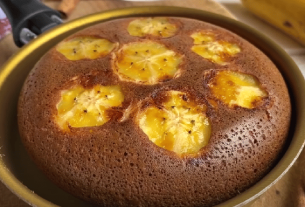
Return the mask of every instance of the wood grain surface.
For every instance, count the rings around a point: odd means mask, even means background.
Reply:
[[[272,187],[268,190],[254,202],[249,206],[254,207],[279,207],[294,206],[298,207],[305,206],[304,182],[305,164],[305,152],[303,152],[298,160],[285,176]],[[189,7],[208,11],[234,18],[226,9],[214,1],[208,0],[172,0],[148,2],[126,2],[113,0],[93,1],[88,0],[86,1],[80,1],[73,12],[68,16],[67,21],[90,14],[107,10],[135,6],[161,5]],[[28,207],[29,205],[25,203],[12,193],[0,182],[0,207]],[[14,44],[12,37],[12,35],[8,35],[0,41],[0,67],[15,53],[19,50]],[[52,8],[58,8],[60,1],[45,0],[44,3]]]

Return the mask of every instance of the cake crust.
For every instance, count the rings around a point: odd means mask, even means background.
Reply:
[[[24,145],[39,168],[56,184],[72,194],[90,202],[104,206],[209,206],[217,204],[235,196],[253,185],[268,173],[277,160],[287,137],[290,123],[291,109],[289,94],[285,82],[277,68],[266,55],[244,39],[222,28],[193,19],[170,17],[170,22],[178,22],[179,29],[173,37],[165,38],[152,36],[138,37],[129,35],[126,27],[136,18],[128,18],[106,22],[85,29],[69,37],[90,36],[104,38],[114,43],[119,43],[119,48],[123,45],[147,39],[161,43],[179,54],[183,54],[179,77],[151,85],[140,84],[121,80],[113,71],[113,58],[111,54],[92,60],[87,59],[75,61],[68,60],[54,48],[44,55],[29,75],[21,91],[18,108],[19,132]],[[207,106],[206,112],[212,127],[209,143],[194,156],[179,156],[173,152],[161,148],[152,143],[136,123],[136,117],[139,110],[143,110],[146,106],[141,104],[152,98],[159,102],[157,94],[172,90],[187,92],[199,102]],[[60,91],[71,88],[76,82],[85,88],[89,88],[97,84],[104,85],[120,85],[124,98],[122,105],[111,111],[111,119],[102,126],[78,128],[71,127],[68,132],[61,129],[53,119],[57,112],[56,106],[60,99]],[[230,107],[214,98],[207,86],[207,75],[219,70],[230,70],[250,74],[257,78],[268,93],[268,98],[264,103],[253,109],[238,107]],[[229,59],[227,65],[220,65],[204,58],[191,51],[193,40],[190,35],[201,30],[210,31],[217,34],[216,38],[236,44],[241,48],[241,52]],[[129,109],[128,114],[124,113]]]

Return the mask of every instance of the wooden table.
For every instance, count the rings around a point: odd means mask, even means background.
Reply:
[[[299,206],[305,206],[305,195],[301,184],[304,183],[301,176],[304,175],[305,169],[304,165],[305,163],[305,152],[303,152],[301,157],[288,173],[278,182],[253,203],[252,202],[251,207],[259,207],[263,206],[274,207]],[[86,0],[88,1],[81,1],[73,12],[68,18],[67,21],[90,14],[111,9],[128,7],[132,6],[153,5],[168,5],[181,6],[205,10],[234,18],[232,14],[221,5],[211,0],[172,0],[152,2],[125,2],[113,0],[95,1]],[[0,207],[28,207],[29,205],[25,203],[12,193],[0,182]],[[4,39],[0,41],[0,67],[15,53],[19,50],[13,43],[12,35],[8,35]],[[60,2],[56,1],[48,1],[46,0],[43,2],[52,8],[56,8]]]

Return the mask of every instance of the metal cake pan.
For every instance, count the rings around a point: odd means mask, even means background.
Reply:
[[[57,187],[44,176],[31,160],[24,148],[19,137],[17,122],[17,104],[20,91],[24,81],[29,72],[40,58],[52,47],[66,37],[80,30],[98,23],[120,18],[143,16],[171,16],[191,18],[211,23],[232,31],[250,42],[262,51],[273,61],[280,71],[284,78],[288,87],[291,98],[291,102],[293,111],[289,137],[286,143],[285,150],[282,154],[281,158],[271,171],[263,178],[250,188],[237,196],[219,205],[220,206],[243,206],[254,200],[263,193],[282,177],[289,169],[293,164],[301,152],[304,145],[305,135],[305,98],[304,94],[305,88],[305,81],[299,69],[286,52],[265,36],[253,29],[235,20],[216,14],[194,9],[175,7],[134,7],[89,15],[61,25],[43,34],[25,46],[17,53],[12,57],[8,61],[1,69],[0,76],[0,180],[14,193],[27,203],[33,206],[49,207],[50,206],[71,206],[78,207],[91,205],[65,192]]]

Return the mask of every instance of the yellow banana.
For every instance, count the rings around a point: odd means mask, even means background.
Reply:
[[[305,45],[305,0],[242,0],[243,5],[247,8],[253,13],[259,17],[270,23],[290,35],[294,38],[301,43]]]

